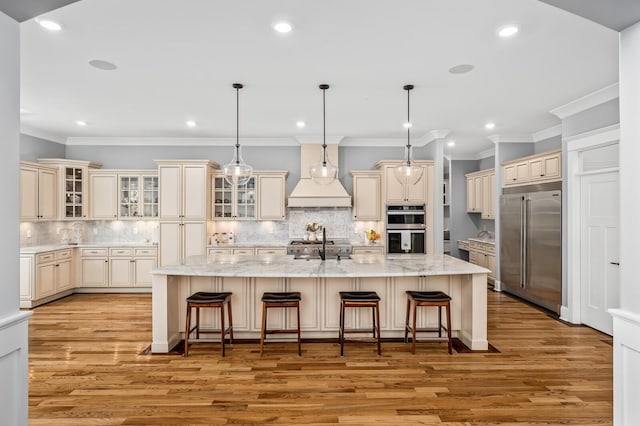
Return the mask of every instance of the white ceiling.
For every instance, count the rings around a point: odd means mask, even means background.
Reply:
[[[32,19],[21,23],[21,106],[32,112],[21,116],[24,131],[47,135],[60,141],[68,137],[195,137],[222,138],[235,137],[235,81],[246,84],[240,95],[240,140],[320,135],[322,131],[322,94],[317,85],[328,82],[326,134],[369,143],[395,141],[401,146],[406,133],[401,124],[406,120],[406,93],[401,87],[409,82],[416,86],[411,95],[412,140],[418,143],[432,130],[449,129],[456,144],[454,155],[464,157],[493,147],[487,137],[495,133],[507,138],[528,135],[560,124],[548,111],[618,81],[618,32],[535,0],[325,0],[321,2],[310,0],[84,0],[42,15],[60,22],[64,28],[58,33],[47,32]],[[509,40],[498,39],[496,29],[508,23],[518,23],[521,33]],[[291,20],[295,28],[289,35],[276,34],[270,26],[279,19]],[[86,64],[91,59],[107,60],[119,65],[116,71],[100,71]],[[473,64],[476,68],[470,74],[452,75],[447,69],[459,64]],[[184,126],[188,118],[199,122],[195,130]],[[491,119],[497,128],[488,132],[482,125]],[[304,130],[295,127],[297,120],[307,121]],[[74,121],[84,120],[90,124],[80,129]]]

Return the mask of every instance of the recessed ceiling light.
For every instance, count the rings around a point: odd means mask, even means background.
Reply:
[[[117,69],[117,65],[107,61],[96,59],[92,60],[91,59],[88,63],[93,67],[102,70],[106,70],[108,71]]]
[[[448,148],[449,147],[454,147],[456,145],[455,141],[451,140],[447,143]]]
[[[519,30],[518,26],[512,25],[508,25],[503,27],[502,27],[498,30],[498,34],[500,37],[507,38],[512,36],[516,34]]]
[[[495,123],[491,122],[487,122],[489,123],[486,123],[484,127],[488,130],[491,130],[495,128]]]
[[[185,123],[188,127],[192,128],[197,126],[197,123],[195,121],[191,120],[187,120]]]
[[[449,69],[449,73],[456,74],[462,74],[467,73],[473,70],[474,66],[470,64],[461,64],[453,67]]]
[[[54,21],[50,20],[37,20],[38,24],[44,28],[50,31],[60,31],[63,27],[58,23]]]
[[[279,32],[280,33],[288,33],[292,30],[292,26],[290,23],[282,21],[275,24],[274,27],[275,31]]]
[[[299,128],[303,128],[307,125],[306,124],[304,121],[297,121],[296,124],[297,127]]]
[[[77,120],[76,122],[75,120],[75,124],[78,126],[82,127],[87,126],[87,122],[81,120]]]
[[[403,127],[407,129],[412,127],[412,124],[409,122],[405,122],[404,124],[403,122]]]

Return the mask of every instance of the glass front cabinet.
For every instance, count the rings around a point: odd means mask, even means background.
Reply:
[[[158,218],[158,177],[150,175],[119,175],[119,190],[118,192],[119,216],[122,219]]]
[[[257,200],[256,177],[252,176],[247,183],[236,188],[227,182],[222,175],[215,175],[213,179],[213,220],[235,220],[248,219],[255,220],[257,216]]]

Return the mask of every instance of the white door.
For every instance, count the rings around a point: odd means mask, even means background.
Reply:
[[[619,185],[618,172],[611,172],[581,177],[581,280],[581,317],[583,323],[612,336],[612,318],[607,311],[611,308],[619,307]]]

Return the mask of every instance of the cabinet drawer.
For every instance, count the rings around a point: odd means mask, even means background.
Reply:
[[[106,248],[82,248],[81,251],[81,256],[85,257],[98,256],[107,256],[108,254],[108,249]]]
[[[232,254],[237,255],[253,255],[253,249],[251,248],[246,248],[242,249],[236,248],[234,249],[232,249]]]
[[[72,250],[62,250],[56,252],[55,255],[56,260],[60,260],[69,259],[72,257]]]
[[[142,256],[153,257],[157,256],[157,249],[155,248],[136,248],[135,251],[135,256]]]
[[[484,244],[480,242],[471,240],[469,244],[470,249],[475,250],[480,250],[482,249]]]
[[[489,243],[485,244],[485,251],[489,254],[495,254],[495,245],[493,244],[487,244]]]
[[[48,252],[46,253],[37,254],[36,257],[36,262],[37,264],[49,262],[55,260],[55,253],[53,252]]]
[[[473,264],[478,264],[478,253],[475,251],[470,251],[469,254],[469,262]]]
[[[256,253],[257,255],[266,254],[287,254],[287,252],[286,248],[256,248]]]
[[[356,254],[384,254],[384,248],[382,247],[371,248],[353,247],[352,251],[353,251],[354,256]]]
[[[110,248],[110,256],[130,256],[134,253],[132,248]]]
[[[215,254],[225,255],[229,254],[229,249],[223,248],[209,248],[208,251],[208,255],[217,255]]]

